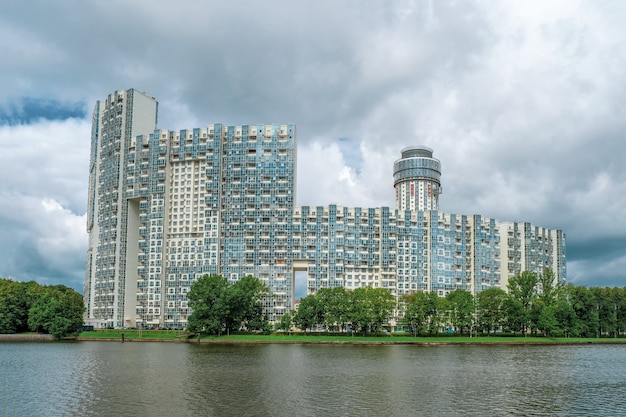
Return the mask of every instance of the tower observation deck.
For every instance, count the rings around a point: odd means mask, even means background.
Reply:
[[[425,146],[419,145],[404,148],[401,152],[402,157],[394,162],[394,184],[396,200],[396,208],[400,210],[416,210],[421,211],[438,210],[438,196],[442,193],[441,184],[441,162],[437,159],[433,158],[433,150]]]

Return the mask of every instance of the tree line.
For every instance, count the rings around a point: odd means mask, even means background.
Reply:
[[[84,310],[83,297],[72,289],[63,285],[57,285],[43,286],[33,281],[27,282],[17,282],[7,278],[0,278],[0,333],[6,334],[33,331],[50,334],[59,339],[78,332],[83,324],[83,314]]]
[[[548,269],[541,274],[524,271],[509,279],[506,291],[498,287],[486,289],[475,296],[466,290],[457,289],[442,297],[433,292],[416,292],[396,300],[389,290],[381,288],[362,287],[351,290],[342,287],[324,288],[301,299],[297,310],[286,312],[274,326],[276,330],[289,331],[295,326],[303,331],[326,330],[336,332],[357,332],[365,334],[379,332],[391,323],[414,335],[436,335],[443,332],[465,335],[469,333],[487,335],[503,332],[522,335],[531,334],[555,337],[616,337],[624,334],[626,327],[626,288],[605,288],[577,286],[556,281],[553,272]],[[269,330],[269,324],[263,315],[263,300],[268,300],[268,289],[256,278],[250,276],[230,285],[225,278],[216,275],[203,277],[193,284],[188,295],[193,312],[189,318],[188,330],[216,334],[240,330]]]
[[[523,333],[541,334],[557,337],[617,337],[624,334],[626,327],[626,288],[606,288],[577,286],[555,282],[553,272],[548,269],[541,274],[524,271],[508,281],[508,293],[495,288],[479,293],[476,298],[478,312],[476,326],[478,330],[489,333],[499,329]]]
[[[343,287],[336,287],[332,288],[324,288],[300,300],[299,307],[293,314],[284,314],[277,328],[287,331],[294,325],[303,331],[317,329],[321,327],[331,331],[373,333],[380,331],[390,320],[396,307],[396,300],[389,290],[381,288],[365,287],[360,287],[353,290],[348,290]]]
[[[499,332],[518,334],[539,334],[556,337],[616,337],[624,335],[626,327],[626,288],[605,288],[576,286],[555,281],[553,271],[547,270],[540,274],[524,271],[509,280],[506,291],[496,287],[485,290],[474,296],[469,291],[458,289],[441,298],[435,292],[416,292],[396,300],[388,289],[365,287],[349,290],[343,287],[325,288],[300,300],[299,309],[283,314],[279,322],[274,323],[275,329],[289,331],[295,326],[303,331],[320,330],[369,333],[379,332],[391,323],[415,335],[435,335],[441,332],[492,334]],[[263,313],[264,303],[271,301],[267,287],[258,278],[247,276],[234,283],[219,275],[205,275],[192,285],[187,297],[193,313],[189,316],[187,330],[218,335],[238,330],[270,332],[271,326]],[[57,339],[78,332],[83,324],[84,305],[82,295],[63,285],[42,286],[35,282],[17,282],[7,278],[0,278],[0,333],[14,333],[34,331],[52,334]]]
[[[496,287],[485,290],[475,296],[466,290],[457,289],[442,297],[433,292],[417,292],[400,297],[396,306],[392,296],[384,308],[374,309],[363,308],[368,302],[368,294],[377,291],[390,293],[386,289],[358,288],[352,291],[341,288],[323,289],[302,299],[298,310],[291,316],[283,317],[279,328],[286,329],[291,323],[303,330],[321,328],[340,332],[350,328],[359,331],[374,331],[393,320],[402,328],[414,335],[436,335],[442,331],[461,334],[476,333],[487,335],[503,332],[515,334],[538,334],[554,337],[616,337],[624,334],[626,327],[626,288],[603,288],[566,285],[555,280],[553,272],[549,269],[540,274],[524,271],[509,280],[506,291]],[[367,311],[377,311],[363,321]]]

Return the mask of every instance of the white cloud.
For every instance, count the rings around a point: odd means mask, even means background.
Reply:
[[[86,206],[86,187],[88,172],[91,125],[87,120],[68,119],[64,121],[50,121],[42,120],[31,125],[0,126],[0,167],[0,182],[2,186],[0,193],[9,193],[19,195],[53,198],[77,211],[84,211]]]
[[[359,185],[356,180],[356,175],[353,169],[346,165],[342,154],[337,144],[324,145],[318,142],[298,145],[297,178],[297,204],[314,206],[331,204],[348,205],[354,201],[354,197],[358,195]]]
[[[86,214],[78,215],[65,208],[55,200],[45,200],[41,202],[42,211],[33,214],[36,219],[35,224],[38,228],[42,232],[36,240],[39,251],[52,261],[56,260],[64,262],[63,257],[85,250],[87,242],[86,227]]]

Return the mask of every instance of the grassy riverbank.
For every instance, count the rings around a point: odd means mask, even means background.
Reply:
[[[416,344],[420,345],[455,344],[591,344],[626,344],[626,339],[622,338],[615,339],[609,338],[556,338],[542,337],[486,336],[475,337],[459,336],[415,337],[403,335],[377,336],[366,337],[362,336],[315,335],[298,333],[288,335],[283,333],[267,335],[244,334],[217,336],[201,336],[200,343],[234,343],[319,344]],[[145,341],[198,342],[198,336],[179,331],[155,330],[151,331],[125,330],[106,330],[82,332],[77,340],[112,340],[121,341],[123,333],[125,341]]]

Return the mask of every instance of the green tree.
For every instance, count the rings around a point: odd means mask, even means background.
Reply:
[[[539,288],[538,298],[542,301],[545,306],[552,306],[557,302],[561,295],[563,288],[563,283],[556,280],[554,273],[550,268],[546,268],[542,274],[538,276],[538,280]]]
[[[69,321],[69,334],[78,332],[84,323],[84,316],[85,308],[83,296],[72,289],[66,287],[60,298],[61,303],[63,310],[63,317]]]
[[[616,313],[617,323],[617,336],[622,335],[626,329],[626,288],[614,288],[613,290],[614,296]]]
[[[527,327],[529,318],[529,311],[525,309],[522,303],[510,296],[508,296],[505,301],[504,309],[506,313],[505,318],[504,326],[514,333],[521,331],[525,336],[525,331]]]
[[[315,294],[311,294],[302,299],[301,299],[296,313],[293,319],[294,324],[303,331],[305,331],[319,325],[323,324],[323,313],[322,306]]]
[[[599,288],[591,288],[590,290],[596,302],[596,307],[598,311],[598,316],[599,332],[600,336],[606,335],[609,336],[614,336],[617,330],[617,315],[616,304],[611,289],[607,287],[605,288]]]
[[[446,302],[445,298],[441,298],[434,292],[428,292],[426,299],[426,310],[428,314],[428,324],[427,328],[430,335],[437,335],[442,324],[442,312],[445,311],[446,306]]]
[[[228,294],[228,283],[225,277],[217,275],[204,275],[193,283],[187,296],[189,301],[189,305],[193,310],[188,319],[188,330],[195,332],[203,332],[220,335],[226,328],[230,314]]]
[[[267,296],[268,292],[268,287],[257,278],[252,276],[245,276],[227,288],[226,294],[230,313],[226,321],[226,325],[227,329],[237,330],[242,327],[251,330],[264,330],[268,324],[263,315],[263,298]]]
[[[580,334],[579,323],[573,308],[569,301],[565,298],[561,298],[556,303],[554,307],[554,315],[557,322],[557,331],[554,335],[558,337],[563,336],[568,337],[577,336]]]
[[[417,292],[404,298],[405,306],[405,322],[412,330],[414,334],[427,332],[432,335],[437,333],[441,324],[441,319],[440,314],[442,310],[441,308],[445,300],[441,298],[434,292]]]
[[[509,280],[507,287],[511,296],[515,301],[519,302],[522,308],[521,311],[511,310],[516,312],[515,319],[520,321],[521,330],[524,335],[529,327],[531,318],[531,306],[537,295],[537,286],[539,282],[539,279],[536,273],[528,271],[523,271]]]
[[[530,322],[534,334],[538,330],[542,332],[546,335],[556,335],[562,333],[555,315],[557,308],[557,304],[563,293],[563,286],[562,282],[556,280],[554,273],[551,269],[546,268],[543,273],[537,276],[537,282],[536,293],[530,307]]]
[[[15,333],[21,331],[27,326],[28,312],[29,307],[26,298],[23,284],[9,279],[0,279],[0,333]]]
[[[554,303],[546,306],[542,300],[537,300],[537,302],[533,304],[534,315],[536,316],[536,328],[542,332],[545,336],[558,336],[562,333],[556,315],[556,306]]]
[[[368,297],[370,305],[370,310],[372,315],[371,328],[374,332],[379,331],[381,327],[388,323],[392,317],[394,311],[397,306],[396,300],[389,290],[384,288],[374,288],[368,287]]]
[[[83,323],[83,316],[84,308],[82,296],[70,288],[63,286],[58,286],[54,287],[48,287],[44,293],[31,307],[29,311],[28,324],[31,330],[39,332],[45,332],[51,334],[57,339],[61,339],[70,335],[78,332]]]
[[[60,309],[60,303],[50,294],[45,294],[30,308],[28,322],[30,330],[41,333],[46,332],[51,326],[52,321]]]
[[[290,332],[293,324],[293,312],[285,312],[281,317],[279,321],[276,325],[276,329],[285,332]]]
[[[474,296],[469,291],[461,289],[452,291],[446,295],[447,307],[450,313],[450,317],[451,323],[454,328],[459,330],[461,336],[463,334],[463,330],[472,328],[474,322],[475,304]]]
[[[590,289],[582,286],[573,286],[572,284],[568,284],[566,288],[567,296],[575,313],[578,323],[578,327],[581,337],[597,337],[599,330],[599,309],[595,298]]]
[[[539,330],[545,333],[545,330],[540,322],[540,317],[544,309],[548,308],[547,307],[540,298],[536,298],[531,305],[527,313],[529,320],[528,328],[535,336]],[[544,324],[545,322],[545,316],[544,318]]]
[[[188,294],[189,304],[193,311],[188,320],[188,330],[193,331],[221,335],[224,331],[228,332],[241,329],[269,331],[270,325],[262,314],[263,306],[262,300],[267,294],[267,287],[259,280],[252,276],[246,276],[231,285],[224,277],[217,275],[204,275],[193,284]]]
[[[486,330],[488,335],[493,332],[506,325],[507,305],[507,301],[509,296],[505,291],[500,288],[494,287],[480,292],[477,296],[477,300],[478,326],[484,331]]]
[[[350,304],[349,320],[356,331],[361,331],[366,335],[368,331],[373,332],[378,331],[382,325],[389,321],[395,306],[395,298],[389,290],[383,288],[359,287],[350,292],[349,300]]]
[[[344,287],[334,287],[332,288],[321,288],[316,294],[316,296],[319,301],[321,309],[323,313],[323,324],[330,330],[338,329],[343,332],[348,315],[349,310],[348,293]]]
[[[405,325],[407,325],[413,334],[415,336],[424,332],[429,321],[429,314],[427,306],[428,302],[428,297],[427,293],[419,291],[402,297],[402,301],[404,304],[404,317],[403,321]]]
[[[28,312],[35,301],[46,291],[52,287],[44,287],[33,281],[27,282],[19,282],[8,279],[0,279],[0,333],[12,333],[28,331]]]

